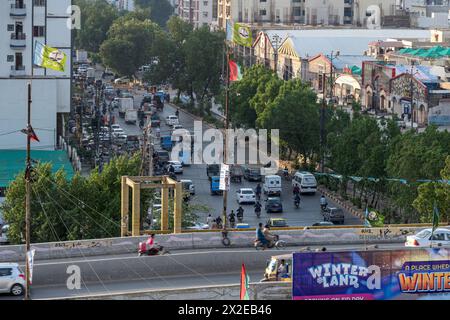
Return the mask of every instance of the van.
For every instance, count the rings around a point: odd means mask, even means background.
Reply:
[[[281,196],[282,187],[281,182],[281,177],[277,175],[267,175],[269,176],[265,176],[265,178],[263,188],[264,193],[270,196],[273,195],[277,196]]]
[[[316,179],[314,175],[308,172],[297,172],[294,176],[292,180],[292,185],[293,187],[298,186],[300,190],[300,193],[310,193],[315,194],[317,190],[317,183]]]

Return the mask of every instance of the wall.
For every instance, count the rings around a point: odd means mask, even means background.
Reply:
[[[156,291],[148,290],[131,293],[122,293],[106,295],[96,295],[73,298],[67,298],[67,300],[239,300],[240,294],[240,285],[224,285],[222,286],[213,286],[171,290],[160,290]],[[291,300],[292,296],[292,283],[265,282],[266,283],[250,283],[249,290],[249,294],[250,300]]]
[[[351,244],[404,242],[407,236],[426,226],[414,227],[395,226],[393,227],[367,229],[342,227],[332,228],[311,229],[307,227],[303,229],[287,229],[274,231],[274,233],[280,235],[280,239],[286,241],[287,245],[303,246],[318,245],[330,245]],[[127,238],[118,238],[51,243],[33,244],[31,248],[36,249],[36,260],[42,260],[75,257],[124,254],[129,253],[136,253],[139,242],[147,239],[147,237],[129,237]],[[221,232],[198,232],[193,233],[158,235],[157,242],[170,250],[185,249],[200,249],[223,248]],[[24,249],[20,244],[13,246],[0,246],[0,262],[15,262],[24,260]],[[255,231],[247,231],[243,232],[230,232],[231,247],[251,247],[255,238]]]

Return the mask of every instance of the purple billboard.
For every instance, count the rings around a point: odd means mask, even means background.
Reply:
[[[435,248],[431,249],[362,251],[293,253],[293,300],[398,300],[435,299],[450,300],[450,250],[442,248]]]

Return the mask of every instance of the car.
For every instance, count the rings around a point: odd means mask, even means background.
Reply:
[[[209,225],[204,223],[198,222],[194,223],[189,226],[185,228],[188,230],[205,230],[209,229]]]
[[[15,296],[20,296],[24,294],[24,290],[26,283],[25,276],[17,263],[0,263],[0,293],[9,293]]]
[[[252,188],[241,188],[236,192],[237,194],[237,201],[239,204],[246,203],[253,203],[253,205],[256,201],[256,196]]]
[[[245,179],[249,181],[261,182],[262,180],[261,170],[258,168],[252,168],[248,167],[244,169],[244,179]]]
[[[279,198],[281,197],[270,197],[266,200],[265,209],[267,213],[270,213],[276,212],[280,213],[283,212],[283,208],[281,199]]]
[[[311,226],[334,226],[334,223],[327,221],[321,221],[319,222],[315,223]]]
[[[127,143],[127,140],[128,138],[126,134],[119,134],[119,135],[115,137],[115,142],[119,144],[123,144]]]
[[[331,223],[340,224],[344,224],[345,215],[343,210],[339,208],[333,207],[327,207],[322,212],[323,218],[324,216],[324,221],[333,222]]]
[[[306,193],[315,194],[317,190],[317,183],[316,179],[314,175],[308,172],[302,171],[298,171],[300,172],[296,172],[292,180],[292,187],[298,186],[301,194]]]
[[[407,236],[405,244],[406,247],[421,247],[444,246],[450,246],[450,229],[439,228],[435,230],[431,238],[432,232],[432,228],[428,228],[423,230],[414,235]]]
[[[183,168],[182,164],[178,161],[168,161],[167,164],[166,169],[168,170],[170,165],[172,165],[174,167],[174,171],[177,175],[177,173],[182,174],[183,172]]]
[[[118,137],[120,135],[125,135],[125,133],[123,129],[119,128],[118,129],[114,129],[113,128],[112,133],[114,137]]]
[[[159,161],[164,164],[170,161],[170,156],[168,151],[164,150],[158,150],[160,151],[156,151],[157,156]]]
[[[165,121],[166,125],[170,126],[177,125],[179,124],[179,120],[177,116],[173,115],[169,115],[171,116],[167,116]]]
[[[183,185],[184,190],[187,192],[189,192],[190,195],[195,195],[195,186],[192,180],[180,180],[180,181]]]
[[[183,129],[183,126],[179,124],[175,124],[177,125],[173,125],[172,128],[172,132],[176,130]],[[189,131],[187,131],[188,133],[189,135]]]
[[[118,124],[112,124],[111,127],[112,130],[117,129],[122,129],[120,125]]]
[[[283,227],[288,227],[287,220],[282,218],[270,218],[267,224],[271,227],[278,227],[276,228]]]

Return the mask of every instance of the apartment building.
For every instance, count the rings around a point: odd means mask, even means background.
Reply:
[[[107,0],[109,3],[115,6],[120,10],[129,11],[134,11],[135,9],[135,5],[134,0]]]
[[[305,4],[305,0],[218,0],[218,24],[222,29],[226,29],[226,21],[231,20],[234,22],[239,22],[253,24],[262,24],[266,23],[281,24],[305,23],[305,12],[304,8]]]
[[[41,150],[55,150],[58,138],[63,134],[64,116],[70,112],[71,90],[71,54],[72,50],[71,31],[67,24],[70,19],[67,10],[71,4],[71,0],[1,0],[0,5],[0,105],[0,149],[26,149],[26,142],[25,135],[19,131],[27,126],[27,85],[32,82],[32,122],[41,143],[33,143],[31,148],[37,148]],[[66,72],[58,72],[33,66],[33,48],[36,40],[51,47],[58,48],[67,54]]]
[[[217,0],[179,0],[178,5],[178,15],[185,21],[189,22],[196,28],[200,27],[205,25],[210,27],[217,24],[218,5]]]

